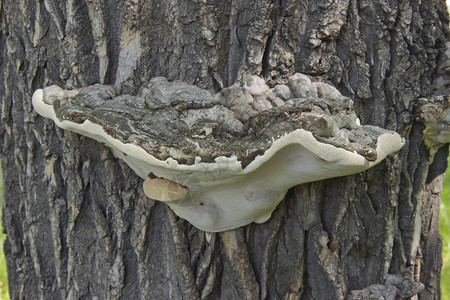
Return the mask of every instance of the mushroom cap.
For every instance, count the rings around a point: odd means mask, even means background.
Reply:
[[[292,98],[273,108],[267,106],[261,111],[254,111],[248,98],[235,95],[245,95],[247,87],[234,85],[213,96],[206,91],[179,81],[172,82],[159,78],[141,88],[138,96],[122,95],[116,97],[112,87],[97,85],[78,90],[66,91],[54,86],[35,91],[32,99],[35,110],[43,116],[52,119],[57,126],[96,139],[112,148],[116,156],[122,159],[141,177],[145,179],[144,190],[151,198],[165,202],[180,216],[202,230],[214,232],[232,229],[254,222],[265,222],[290,187],[298,184],[361,172],[380,162],[385,156],[400,149],[405,142],[397,133],[373,126],[360,126],[350,99],[339,94],[334,87],[310,82],[297,73],[290,82],[291,86],[301,82],[303,90],[317,91],[319,86],[321,97]],[[270,98],[277,97],[270,89],[264,89],[264,93],[253,96]],[[251,114],[243,115],[239,110],[240,98]],[[157,178],[147,178],[150,173],[155,174]],[[164,97],[164,102],[151,97]],[[294,91],[285,94],[297,97]]]
[[[156,200],[164,202],[168,202],[180,200],[185,198],[188,194],[188,189],[177,183],[173,181],[163,178],[147,178],[144,182],[143,187],[145,194],[149,197]]]

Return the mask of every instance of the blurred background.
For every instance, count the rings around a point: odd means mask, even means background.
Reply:
[[[6,239],[6,235],[3,231],[3,218],[0,218],[1,219],[0,229],[1,227],[0,236],[0,299],[3,300],[10,299],[8,292],[7,272],[5,256],[3,251],[3,247],[5,239]],[[0,169],[0,207],[3,208],[3,180],[1,171],[1,167]],[[3,216],[2,215],[3,209],[1,209],[0,212],[0,217]]]
[[[450,300],[450,168],[447,168],[446,176],[444,181],[444,185],[441,203],[440,219],[439,230],[443,238],[443,263],[441,275],[441,292],[443,300]],[[450,166],[450,156],[448,160]]]

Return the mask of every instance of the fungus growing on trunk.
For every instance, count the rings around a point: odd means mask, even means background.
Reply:
[[[269,219],[272,212],[283,198],[290,187],[303,183],[361,172],[375,165],[391,153],[399,150],[404,144],[403,138],[394,132],[373,126],[361,126],[354,112],[352,100],[343,96],[333,87],[324,83],[313,83],[306,75],[296,74],[284,85],[275,86],[272,90],[266,86],[262,78],[253,75],[244,86],[235,84],[214,95],[207,91],[180,81],[169,82],[166,78],[158,77],[143,85],[136,96],[126,95],[116,96],[113,88],[109,86],[95,85],[77,90],[67,91],[55,86],[37,90],[33,96],[34,109],[41,115],[54,121],[57,126],[90,137],[111,147],[117,157],[121,158],[141,177],[145,179],[144,190],[149,197],[167,203],[175,213],[200,229],[210,232],[229,230],[254,222],[261,223]]]

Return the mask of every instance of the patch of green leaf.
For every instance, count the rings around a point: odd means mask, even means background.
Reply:
[[[0,299],[5,300],[10,299],[8,291],[7,269],[5,255],[4,256],[3,246],[6,238],[6,234],[3,233],[3,227],[0,221],[0,298]],[[3,181],[1,171],[1,165],[0,168],[0,208],[4,207],[3,206]],[[3,209],[1,209],[0,212],[0,220],[2,219],[2,213]]]
[[[439,231],[443,238],[443,245],[442,254],[443,262],[441,276],[441,295],[443,300],[450,300],[450,168],[447,168],[446,176],[444,180],[443,186],[443,190],[441,202],[440,218]],[[450,166],[450,156],[448,160]]]
[[[10,299],[8,291],[8,290],[7,269],[5,256],[3,250],[3,245],[6,238],[6,234],[2,233],[0,235],[0,298],[3,300]],[[3,230],[3,226],[0,226],[0,229]]]

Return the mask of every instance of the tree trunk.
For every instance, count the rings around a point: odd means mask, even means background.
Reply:
[[[419,299],[440,299],[441,239],[438,230],[440,196],[449,145],[439,148],[431,164],[431,153],[422,140],[425,126],[419,119],[418,106],[435,100],[433,94],[447,94],[445,74],[439,77],[445,83],[443,88],[433,90],[433,82],[439,73],[439,62],[445,63],[445,44],[449,33],[447,9],[444,0],[378,0],[308,1],[304,0],[260,1],[185,0],[167,1],[139,0],[54,0],[34,1],[0,0],[1,14],[0,55],[1,144],[5,203],[2,220],[8,236],[5,245],[11,298],[16,299],[324,299],[364,298],[377,292],[388,294],[394,286],[406,297],[419,293]],[[215,234],[208,243],[204,233],[178,217],[163,203],[150,200],[143,194],[142,181],[126,164],[114,157],[110,149],[90,139],[60,129],[34,112],[30,98],[36,89],[55,84],[66,89],[88,86],[97,83],[113,85],[119,93],[136,93],[141,85],[156,76],[164,76],[171,80],[179,79],[214,92],[254,74],[262,75],[268,84],[282,83],[297,71],[330,83],[355,101],[356,110],[362,124],[372,124],[402,133],[407,142],[400,152],[387,158],[374,168],[359,174],[301,185],[291,189],[267,222]],[[401,284],[388,285],[390,274],[398,275],[414,287],[402,289]]]

